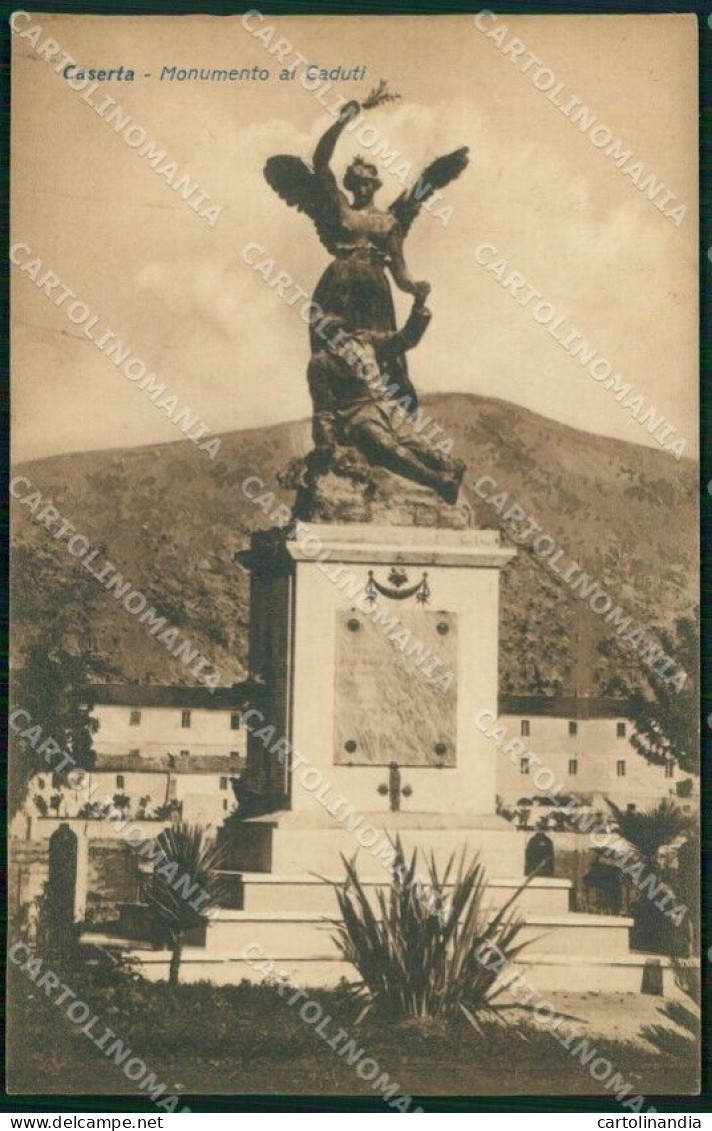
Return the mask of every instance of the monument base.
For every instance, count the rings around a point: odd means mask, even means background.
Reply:
[[[407,859],[417,848],[420,873],[426,873],[426,859],[433,856],[439,870],[443,870],[453,855],[458,859],[464,851],[468,859],[477,854],[489,879],[524,875],[524,838],[510,823],[495,815],[367,811],[354,815],[348,810],[342,823],[321,809],[305,811],[277,812],[235,823],[226,833],[229,867],[239,872],[279,874],[284,877],[306,874],[344,878],[343,858],[356,858],[360,875],[372,882],[389,882],[388,866],[396,840],[400,840]]]
[[[501,545],[499,531],[436,526],[304,523],[291,533],[256,536],[247,562],[252,574],[251,670],[259,674],[267,691],[259,727],[251,727],[246,784],[254,797],[284,795],[286,808],[318,814],[322,784],[360,813],[379,810],[458,815],[495,815],[497,749],[473,723],[478,711],[497,712],[498,581],[500,572],[514,553]]]
[[[418,849],[417,880],[427,884],[427,859],[432,855],[441,874],[451,859],[479,857],[486,874],[485,914],[494,914],[523,884],[525,837],[495,813],[497,750],[474,723],[479,711],[497,715],[498,572],[513,558],[496,531],[474,530],[467,508],[447,507],[429,492],[385,473],[381,492],[329,473],[320,480],[323,490],[300,495],[297,527],[253,536],[252,551],[241,559],[252,574],[250,666],[265,690],[250,727],[246,784],[261,814],[233,822],[223,831],[231,850],[228,868],[242,877],[242,904],[239,910],[224,909],[209,923],[205,949],[185,948],[182,966],[185,981],[204,979],[220,984],[264,977],[245,957],[258,952],[304,987],[331,986],[357,975],[342,959],[333,938],[339,915],[334,887],[345,880],[344,860],[356,857],[358,874],[373,897],[391,883],[395,840],[399,839],[407,859]],[[516,907],[525,920],[522,968],[527,982],[540,991],[602,988],[640,992],[647,958],[629,954],[630,918],[571,913],[569,880],[534,878],[520,894]],[[141,954],[141,971],[149,977],[166,977],[166,956]],[[265,811],[276,796],[285,807]]]

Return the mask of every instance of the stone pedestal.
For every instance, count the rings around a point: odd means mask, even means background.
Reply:
[[[391,881],[395,839],[400,838],[406,857],[419,850],[418,876],[425,879],[425,858],[433,857],[441,874],[450,858],[479,856],[487,877],[483,912],[493,914],[523,885],[525,836],[495,814],[496,749],[474,725],[479,710],[497,711],[499,573],[514,554],[501,546],[498,532],[472,529],[465,508],[447,508],[411,487],[399,491],[387,481],[380,493],[337,483],[302,498],[301,518],[310,507],[319,520],[253,535],[251,550],[240,558],[251,571],[251,668],[258,693],[245,718],[249,733],[246,799],[253,808],[225,831],[233,853],[229,866],[240,874],[243,903],[239,909],[223,909],[209,927],[205,948],[185,948],[183,979],[228,983],[261,976],[243,955],[256,948],[304,987],[331,986],[357,975],[336,949],[333,937],[339,918],[334,886],[344,880],[343,858],[358,855],[358,873],[373,902]],[[627,951],[631,919],[569,912],[569,880],[535,876],[517,898],[528,946],[518,960],[525,980],[541,991],[604,988],[638,992],[647,958]],[[166,978],[169,966],[168,953],[136,953],[145,977]]]
[[[265,807],[320,815],[339,797],[358,812],[493,815],[495,810],[495,749],[474,725],[475,715],[482,709],[497,710],[498,574],[514,554],[501,546],[498,532],[437,526],[300,523],[289,537],[275,531],[256,535],[246,562],[252,573],[251,669],[259,674],[265,690],[260,709],[269,732],[251,722],[247,783],[252,793],[265,797]]]

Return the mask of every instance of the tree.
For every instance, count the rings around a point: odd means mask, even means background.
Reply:
[[[164,830],[156,839],[161,852],[146,890],[149,913],[158,937],[171,951],[169,986],[174,987],[178,985],[182,952],[188,933],[205,924],[210,910],[218,905],[220,900],[226,893],[227,882],[220,873],[225,859],[225,846],[207,837],[205,830],[199,826],[192,826],[182,821]]]
[[[50,738],[72,757],[78,768],[91,769],[92,739],[98,725],[91,713],[91,705],[83,701],[83,690],[87,684],[108,679],[116,670],[99,655],[92,628],[94,604],[102,596],[99,587],[86,571],[78,567],[60,578],[47,555],[20,547],[13,556],[15,577],[22,580],[13,593],[16,620],[23,620],[22,636],[28,641],[16,657],[11,673],[10,700],[12,707],[22,708],[30,718],[25,727],[41,727],[42,740]],[[10,730],[10,809],[15,812],[24,799],[28,780],[37,769],[52,769],[36,751],[37,741]],[[41,593],[41,607],[33,611],[34,621],[29,622],[28,589],[33,599]],[[64,776],[74,768],[70,763],[64,770]]]
[[[700,733],[699,728],[699,609],[693,618],[678,618],[674,636],[664,630],[658,630],[657,636],[668,657],[675,659],[675,667],[669,670],[667,680],[647,665],[640,665],[648,685],[642,690],[636,690],[629,701],[629,716],[635,727],[631,740],[633,747],[651,763],[661,765],[673,759],[684,772],[699,774]],[[681,670],[687,675],[681,687],[670,681],[669,676]]]
[[[675,876],[659,859],[660,850],[684,834],[689,836],[692,829],[692,821],[672,802],[664,798],[655,808],[645,811],[623,811],[608,799],[608,804],[614,817],[617,831],[632,848],[636,863],[642,863],[645,876],[652,875],[660,880],[673,892]],[[647,893],[639,888],[632,911],[635,922],[634,944],[645,949],[661,950],[666,953],[674,951],[679,945],[671,927],[671,922]]]
[[[47,817],[49,807],[47,802],[42,794],[34,794],[33,801],[41,817]]]

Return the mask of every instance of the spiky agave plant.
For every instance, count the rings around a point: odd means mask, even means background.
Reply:
[[[485,908],[486,872],[476,856],[467,864],[464,849],[456,868],[454,853],[441,875],[432,854],[426,861],[427,884],[416,882],[417,848],[407,863],[400,839],[395,840],[391,886],[377,889],[374,908],[357,873],[356,863],[342,856],[347,878],[335,888],[342,921],[337,926],[335,940],[345,959],[356,967],[363,981],[354,991],[366,1001],[361,1017],[373,1008],[396,1017],[445,1020],[462,1012],[478,1028],[477,1014],[493,1016],[502,1006],[498,1000],[504,989],[495,983],[504,965],[515,959],[526,943],[518,940],[524,922],[511,909],[530,876],[496,914]]]

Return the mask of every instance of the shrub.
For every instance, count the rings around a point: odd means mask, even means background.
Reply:
[[[464,851],[456,869],[453,854],[441,877],[433,856],[427,862],[428,883],[423,885],[416,882],[417,849],[407,864],[398,838],[390,887],[377,889],[375,912],[357,873],[355,862],[343,858],[347,880],[336,889],[342,919],[334,939],[345,959],[356,967],[363,981],[355,992],[367,1000],[361,1016],[373,1008],[396,1017],[446,1019],[464,1013],[477,1028],[476,1014],[493,1013],[502,990],[496,985],[498,973],[526,945],[517,941],[523,923],[509,912],[522,889],[518,889],[499,911],[494,914],[485,907],[486,880],[484,869],[476,857],[467,865]]]
[[[673,999],[666,1002],[659,1014],[674,1026],[656,1024],[644,1027],[641,1031],[641,1036],[654,1046],[660,1055],[682,1062],[689,1062],[698,1060],[701,1037],[701,1023],[700,1012],[701,990],[699,970],[693,964],[689,965],[673,961],[673,967],[678,988],[686,995],[687,1001]]]

